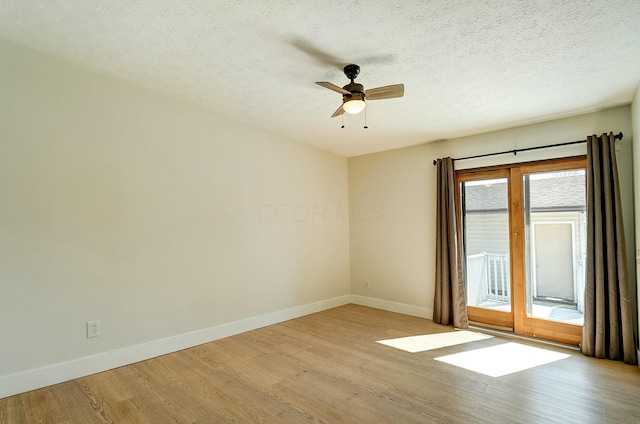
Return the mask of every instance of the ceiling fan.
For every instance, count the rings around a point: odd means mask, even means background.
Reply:
[[[344,74],[352,81],[342,88],[329,82],[315,82],[319,85],[342,94],[343,96],[343,102],[331,117],[335,117],[344,114],[342,113],[356,114],[362,111],[365,107],[365,100],[375,100],[402,97],[404,93],[404,84],[398,84],[386,86],[365,90],[363,85],[354,82],[360,71],[360,66],[353,64],[349,64],[344,67]]]

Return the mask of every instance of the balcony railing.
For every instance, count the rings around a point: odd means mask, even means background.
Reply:
[[[510,302],[509,259],[507,254],[494,254],[483,252],[484,253],[467,256],[466,284],[468,293],[468,300],[470,305],[477,305],[487,301]]]

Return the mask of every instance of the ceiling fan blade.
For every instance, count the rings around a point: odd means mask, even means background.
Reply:
[[[343,94],[350,94],[350,92],[344,89],[329,82],[317,82],[315,83],[321,86],[337,92]]]
[[[331,117],[335,117],[341,115],[345,112],[343,108],[343,105],[339,105],[341,106],[335,111]]]
[[[366,96],[366,100],[373,100],[393,98],[402,97],[404,93],[404,84],[395,84],[397,85],[392,85],[370,89],[365,91]]]

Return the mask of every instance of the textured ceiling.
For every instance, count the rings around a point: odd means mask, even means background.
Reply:
[[[352,156],[515,126],[629,103],[640,79],[640,0],[451,1],[263,0],[192,0],[30,1],[0,0],[0,37],[205,106],[219,114],[280,135],[346,156]],[[329,118],[341,102],[341,95],[313,84],[317,81],[329,81],[341,86],[348,82],[341,69],[346,63],[358,63],[362,69],[357,81],[368,88],[404,82],[405,97],[367,102],[368,129],[363,129],[365,115],[345,116],[345,129],[341,129],[341,118]]]

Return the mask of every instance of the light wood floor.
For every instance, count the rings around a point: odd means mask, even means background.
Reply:
[[[640,369],[617,362],[588,358],[575,351],[554,347],[544,347],[572,354],[568,359],[501,377],[493,378],[436,361],[434,357],[504,343],[506,339],[494,338],[421,353],[408,353],[375,342],[379,340],[452,330],[426,320],[354,305],[348,305],[117,369],[0,400],[0,423],[154,423],[393,423],[640,423]]]

